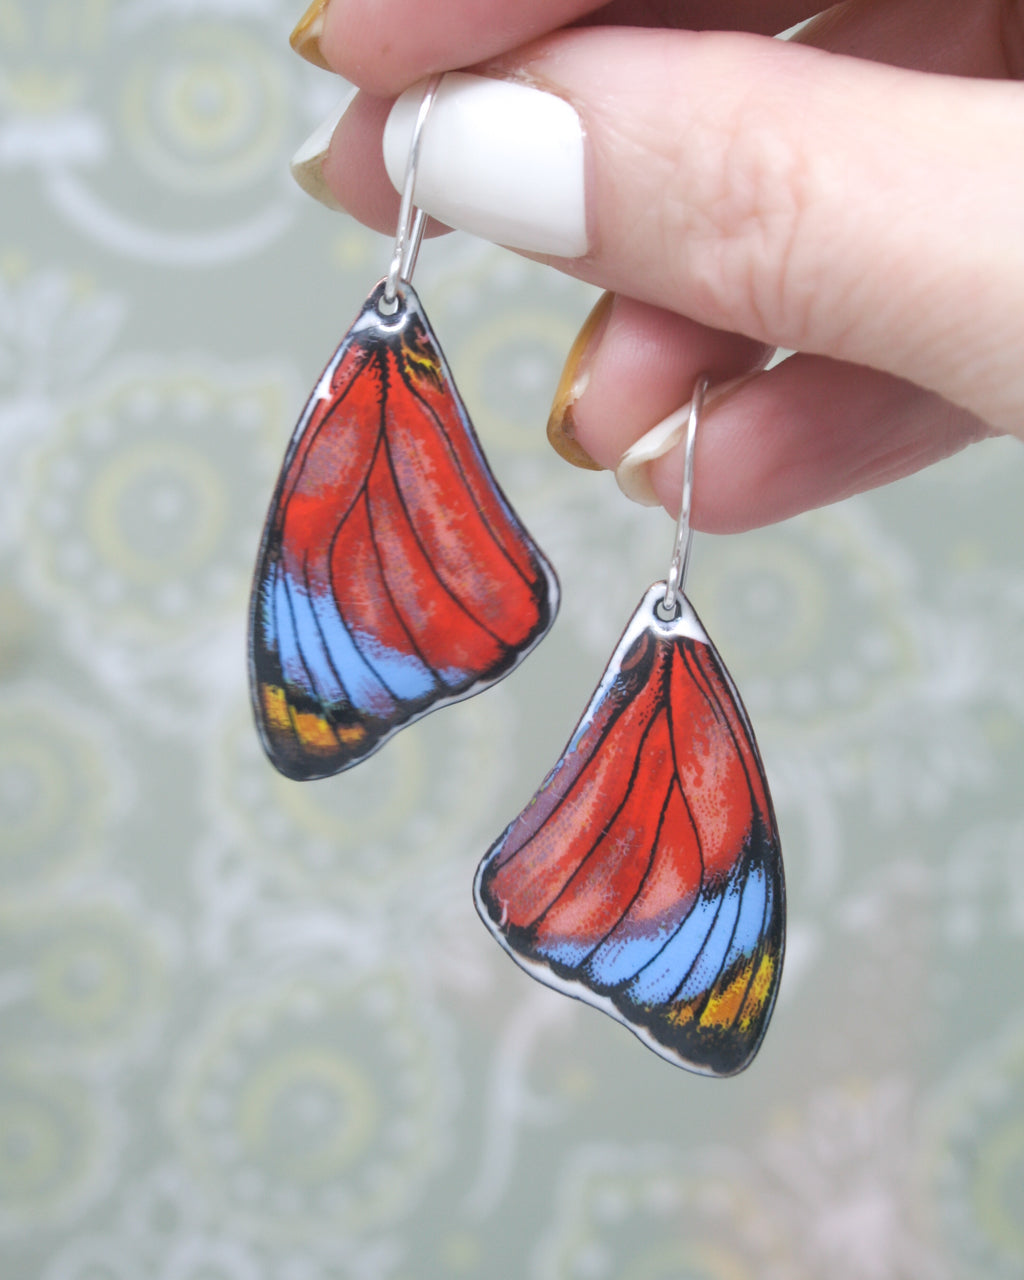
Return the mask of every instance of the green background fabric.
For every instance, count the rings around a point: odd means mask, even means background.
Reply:
[[[610,476],[572,471],[547,449],[542,428],[561,363],[594,291],[461,235],[425,247],[416,284],[501,483],[562,576],[564,606],[552,635],[509,680],[487,695],[429,717],[351,774],[306,786],[278,778],[262,758],[248,713],[243,637],[249,577],[269,491],[303,397],[390,258],[390,242],[312,204],[290,183],[286,158],[340,96],[339,82],[295,59],[285,40],[298,11],[278,0],[0,0],[0,1272],[22,1280],[419,1280],[522,1276],[547,1280],[992,1280],[1024,1275],[1024,685],[1023,452],[1016,441],[991,441],[917,478],[755,534],[697,541],[689,592],[743,693],[767,761],[786,856],[791,926],[781,997],[761,1056],[742,1078],[712,1082],[668,1067],[611,1020],[534,984],[499,951],[475,915],[469,889],[478,859],[554,763],[636,602],[668,564],[671,522],[621,500]]]

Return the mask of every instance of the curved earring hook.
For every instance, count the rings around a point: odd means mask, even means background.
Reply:
[[[692,541],[692,530],[690,522],[693,482],[693,464],[696,435],[709,381],[703,374],[697,381],[690,402],[684,460],[683,485],[672,560],[666,582],[666,589],[662,604],[663,609],[668,612],[674,612],[677,606],[677,600],[684,590]]]
[[[435,74],[427,83],[421,100],[409,146],[393,255],[385,285],[383,299],[388,305],[395,302],[400,281],[410,282],[421,243],[426,217],[422,210],[414,207],[413,200],[423,130],[442,78],[442,74]]]

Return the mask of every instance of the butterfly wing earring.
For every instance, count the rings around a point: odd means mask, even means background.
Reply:
[[[761,1044],[778,991],[784,950],[785,890],[778,833],[765,773],[747,714],[727,670],[682,589],[689,557],[693,449],[706,383],[702,379],[690,404],[683,497],[669,578],[650,587],[629,623],[571,740],[532,800],[483,857],[475,881],[475,902],[485,923],[512,958],[538,980],[601,1009],[625,1024],[662,1058],[705,1075],[729,1076],[747,1067]]]
[[[441,77],[434,77],[424,93],[410,147],[393,259],[388,276],[375,287],[317,384],[294,431],[266,520],[252,588],[249,637],[250,686],[257,727],[268,757],[282,773],[297,780],[324,777],[353,766],[379,748],[394,732],[440,706],[471,696],[506,676],[546,634],[558,608],[558,583],[553,571],[516,516],[491,473],[437,341],[410,282],[425,220],[413,201],[420,138]]]

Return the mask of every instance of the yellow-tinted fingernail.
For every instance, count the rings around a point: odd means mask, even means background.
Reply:
[[[547,426],[547,436],[551,445],[561,457],[576,467],[597,471],[605,469],[589,455],[576,438],[573,408],[589,383],[589,364],[608,319],[614,298],[614,294],[605,292],[590,313],[573,343],[565,363],[555,395]]]
[[[325,60],[320,48],[320,39],[323,32],[325,15],[329,0],[313,0],[288,38],[292,48],[302,57],[314,65],[327,70],[331,69]]]

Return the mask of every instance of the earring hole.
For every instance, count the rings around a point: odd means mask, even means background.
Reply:
[[[682,606],[681,601],[677,598],[671,607],[667,601],[667,597],[663,597],[654,606],[654,612],[658,619],[667,624],[677,622],[682,613]]]

